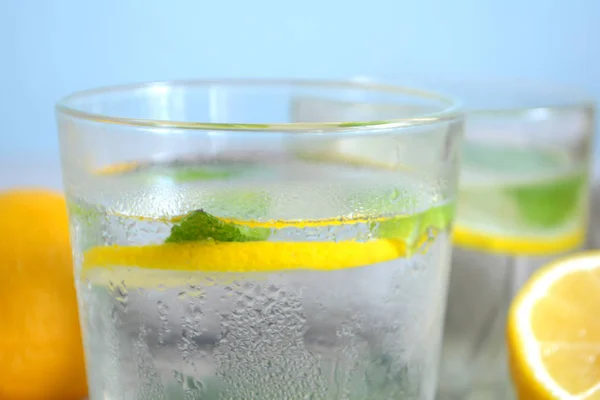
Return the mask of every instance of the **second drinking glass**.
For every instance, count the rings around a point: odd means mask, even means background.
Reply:
[[[457,220],[455,226],[451,276],[445,328],[440,386],[440,399],[500,400],[512,397],[506,355],[506,315],[513,296],[535,270],[557,256],[580,248],[584,243],[588,217],[589,178],[593,145],[594,105],[583,96],[564,89],[528,84],[456,84],[449,88],[465,101],[468,113],[465,143],[463,149]]]

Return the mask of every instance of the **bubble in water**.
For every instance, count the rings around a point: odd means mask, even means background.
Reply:
[[[113,286],[113,292],[114,298],[121,306],[124,312],[126,312],[128,307],[128,303],[129,295],[127,288],[127,287],[124,282],[121,282],[121,283]]]
[[[325,398],[324,384],[316,366],[318,362],[304,346],[304,334],[306,330],[306,320],[303,314],[302,301],[294,294],[279,290],[276,285],[260,282],[245,282],[232,300],[236,305],[231,312],[222,315],[221,334],[214,351],[214,357],[218,367],[218,376],[223,381],[224,398],[254,398],[279,400],[283,398],[301,399],[310,394],[320,398]]]
[[[136,398],[140,400],[146,400],[150,399],[155,400],[168,400],[165,395],[165,391],[159,374],[154,364],[154,360],[147,344],[142,338],[134,342],[133,346],[134,352],[133,350],[137,373],[137,385]]]
[[[159,328],[158,332],[159,342],[160,345],[164,345],[165,338],[171,331],[169,324],[169,320],[168,318],[169,312],[169,308],[167,304],[160,300],[157,303],[157,308],[159,320]]]

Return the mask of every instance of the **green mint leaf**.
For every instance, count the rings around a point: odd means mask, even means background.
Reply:
[[[170,236],[166,239],[165,243],[179,243],[193,241],[199,241],[212,240],[222,242],[236,242],[257,241],[266,240],[270,234],[270,230],[265,228],[251,228],[227,222],[213,216],[202,210],[198,210],[189,214],[183,218],[180,224],[172,227]]]
[[[507,190],[508,194],[514,198],[519,208],[522,217],[529,225],[544,228],[551,228],[560,225],[568,220],[578,210],[587,180],[585,174],[562,178],[555,181],[511,189]]]

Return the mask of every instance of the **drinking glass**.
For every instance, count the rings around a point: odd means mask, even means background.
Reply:
[[[509,380],[505,342],[505,321],[508,309],[514,295],[535,270],[560,255],[580,249],[585,240],[588,217],[589,180],[594,126],[594,104],[584,95],[563,87],[533,83],[512,82],[488,83],[455,83],[451,89],[465,101],[467,112],[466,138],[463,147],[457,219],[454,227],[452,265],[443,346],[439,399],[498,399],[514,398]]]
[[[64,181],[68,204],[77,288],[91,400],[170,399],[433,399],[436,391],[443,318],[448,281],[450,254],[450,226],[453,220],[463,119],[455,100],[437,94],[403,87],[345,82],[269,80],[222,80],[161,82],[91,90],[68,96],[56,106]],[[325,121],[304,111],[319,107],[321,100],[350,106],[339,119]],[[369,148],[363,153],[347,150]]]

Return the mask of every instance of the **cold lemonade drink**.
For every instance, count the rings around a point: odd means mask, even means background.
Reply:
[[[521,286],[536,269],[558,255],[579,248],[584,241],[587,215],[588,187],[587,161],[581,160],[573,161],[563,153],[532,148],[524,149],[474,143],[467,143],[463,155],[462,178],[459,193],[458,221],[455,228],[451,280],[446,318],[440,395],[447,395],[443,398],[492,399],[510,398],[510,382],[508,376],[505,341],[505,322],[507,311],[513,297]]]

